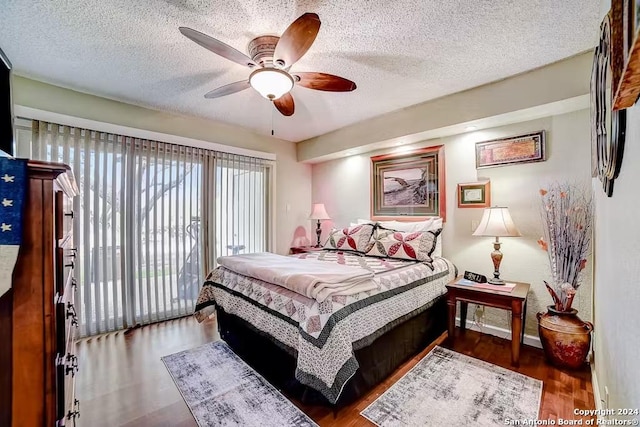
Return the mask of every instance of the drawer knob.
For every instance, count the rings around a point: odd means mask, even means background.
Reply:
[[[77,367],[75,366],[66,366],[65,370],[65,374],[67,375],[70,374],[73,376],[75,376],[75,374],[77,371]]]
[[[80,413],[79,410],[75,410],[73,411],[69,411],[67,415],[67,419],[70,420],[75,420],[75,419],[80,417]],[[74,424],[75,426],[75,423]]]
[[[77,356],[71,354],[67,354],[66,357],[67,362],[70,362],[68,363],[65,369],[65,374],[69,375],[69,373],[73,376],[75,376],[75,374],[78,370],[78,360]]]
[[[64,216],[71,217],[69,218],[74,218],[74,213],[75,212],[72,211],[64,213]]]
[[[77,314],[75,307],[71,302],[67,302],[66,314],[66,318],[70,318],[71,316],[71,324],[74,325],[77,329],[78,325],[78,321]]]
[[[71,302],[67,302],[67,307],[66,316],[67,318],[72,317],[77,317],[77,313],[75,307]]]

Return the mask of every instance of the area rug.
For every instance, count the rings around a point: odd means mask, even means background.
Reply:
[[[538,415],[542,390],[542,381],[436,346],[430,353],[361,413],[365,417],[378,426],[484,426],[491,427],[508,424],[508,420],[536,420]]]
[[[199,347],[162,357],[163,361],[194,417],[200,427],[219,426],[251,426],[255,427],[286,426],[318,426],[270,384],[236,355],[223,341],[216,341]]]

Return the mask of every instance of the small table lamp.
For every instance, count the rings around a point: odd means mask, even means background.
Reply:
[[[485,208],[483,216],[479,225],[472,235],[477,236],[486,236],[495,237],[494,245],[494,251],[490,254],[494,265],[494,278],[487,281],[490,283],[498,285],[504,285],[504,281],[499,276],[499,268],[503,255],[500,251],[501,242],[499,241],[499,237],[519,237],[521,234],[514,224],[507,207],[492,207]]]
[[[317,220],[317,226],[316,230],[317,238],[317,243],[315,247],[321,247],[320,241],[321,233],[321,220],[325,220],[332,219],[328,215],[325,208],[324,204],[320,203],[313,205],[312,212],[308,219]]]

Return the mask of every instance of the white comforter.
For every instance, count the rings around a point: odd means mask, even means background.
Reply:
[[[219,265],[236,273],[247,276],[284,287],[309,298],[322,302],[329,297],[336,295],[346,296],[366,291],[377,289],[378,285],[373,281],[374,273],[363,268],[351,266],[340,265],[314,260],[294,258],[270,253],[256,253],[219,257],[217,261]]]

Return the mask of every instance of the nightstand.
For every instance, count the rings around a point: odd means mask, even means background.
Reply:
[[[511,360],[513,366],[519,366],[519,357],[520,347],[524,334],[523,320],[526,315],[526,306],[527,296],[531,284],[519,282],[507,281],[516,285],[511,292],[506,292],[490,289],[477,288],[472,285],[459,285],[455,283],[463,277],[461,275],[447,285],[448,323],[448,334],[451,341],[455,340],[456,301],[460,301],[460,328],[463,332],[466,328],[466,319],[468,303],[472,303],[511,311],[511,328],[512,332],[511,343]]]
[[[308,246],[301,246],[297,247],[291,247],[290,250],[290,254],[298,254],[308,252],[320,251],[324,248],[322,247]]]

